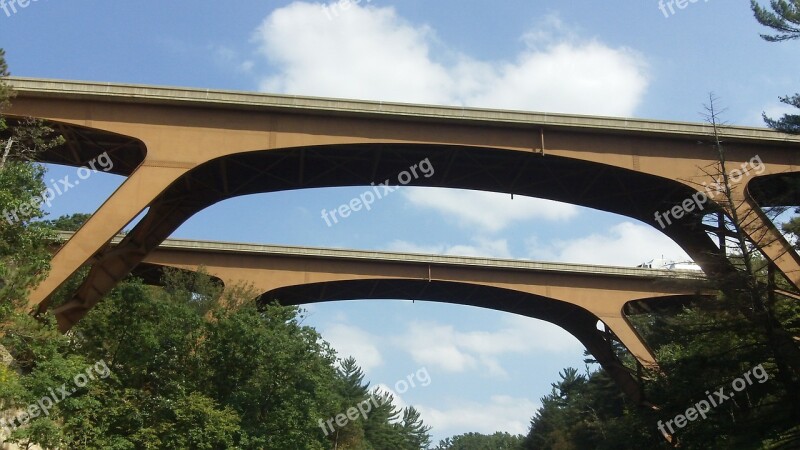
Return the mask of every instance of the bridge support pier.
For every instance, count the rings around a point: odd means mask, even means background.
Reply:
[[[117,234],[154,200],[156,196],[186,172],[188,168],[149,166],[146,162],[131,175],[54,256],[51,262],[51,269],[47,278],[30,294],[28,306],[29,310],[36,312],[44,311],[52,294],[83,266],[89,262]],[[72,309],[84,307],[81,299],[77,298],[64,307]],[[60,327],[67,330],[71,324],[62,323],[59,318]]]
[[[800,291],[800,256],[759,206],[749,193],[745,192],[743,200],[738,202],[736,209],[737,214],[740,220],[742,229],[750,241],[758,247],[763,255],[769,260],[781,271],[796,290]]]
[[[581,342],[622,391],[628,399],[637,405],[643,406],[647,405],[644,389],[639,379],[622,362],[618,357],[607,334],[596,328],[596,323],[591,323],[591,320],[584,320],[579,323],[564,323],[558,324],[572,334]],[[627,348],[642,367],[657,368],[655,357],[633,328],[622,316],[617,320],[603,319],[609,329]],[[609,326],[608,322],[615,323],[615,327]]]

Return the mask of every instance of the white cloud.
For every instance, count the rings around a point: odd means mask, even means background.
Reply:
[[[630,116],[642,99],[648,84],[648,75],[642,56],[627,48],[613,48],[595,40],[577,38],[557,17],[549,16],[542,25],[521,37],[523,47],[512,61],[483,61],[449,50],[429,27],[408,23],[391,7],[376,7],[362,2],[330,18],[320,4],[295,2],[271,13],[256,31],[254,39],[261,53],[274,67],[275,72],[262,78],[261,89],[272,92],[422,103],[444,104],[605,115]]]
[[[770,118],[777,120],[786,114],[798,114],[799,112],[797,108],[783,103],[774,103],[765,105],[762,111],[756,111],[751,114],[747,121],[749,125],[760,127],[766,127],[762,114],[766,114]]]
[[[416,363],[427,367],[436,368],[446,372],[457,373],[478,370],[493,377],[503,378],[508,375],[502,365],[501,357],[507,355],[530,355],[536,353],[556,353],[573,350],[578,355],[584,348],[573,336],[556,326],[542,321],[520,316],[509,315],[503,318],[503,327],[495,331],[460,331],[449,325],[445,325],[434,322],[414,322],[410,324],[404,334],[394,339],[395,345],[409,353]]]
[[[436,211],[444,217],[464,226],[476,226],[487,232],[499,232],[513,223],[536,219],[559,221],[571,219],[578,214],[578,208],[574,205],[536,198],[515,196],[512,200],[510,195],[483,191],[468,191],[452,189],[440,189],[417,187],[409,187],[403,191],[405,196],[412,205]]]
[[[449,245],[445,244],[427,245],[420,245],[400,240],[396,240],[388,244],[386,249],[389,251],[413,253],[466,256],[498,258],[513,258],[508,247],[508,243],[506,239],[494,240],[479,238],[473,238],[473,245]]]
[[[377,341],[377,337],[355,326],[338,323],[325,328],[321,333],[325,340],[329,342],[332,346],[337,351],[338,357],[344,359],[350,356],[354,357],[362,369],[366,373],[383,364],[383,360],[380,350],[373,343]]]
[[[320,5],[303,2],[295,2],[270,14],[255,33],[262,54],[279,70],[277,74],[267,77],[262,82],[262,89],[274,92],[387,100],[391,99],[417,102],[448,103],[451,79],[446,69],[432,61],[429,49],[430,30],[423,27],[415,27],[398,17],[393,8],[375,8],[355,5],[331,21]]]
[[[255,65],[255,61],[247,60],[242,61],[237,51],[229,47],[222,45],[211,45],[207,47],[211,53],[215,62],[219,65],[224,67],[233,68],[238,72],[247,73],[251,73]]]
[[[438,39],[430,27],[411,23],[399,16],[395,9],[366,2],[354,3],[346,10],[326,11],[322,4],[298,1],[271,12],[253,34],[261,56],[270,62],[274,72],[261,77],[260,88],[269,92],[419,103],[443,104],[618,116],[632,116],[645,93],[648,83],[648,75],[642,56],[627,48],[614,48],[592,39],[582,39],[552,14],[520,38],[522,46],[515,57],[506,61],[484,61],[451,50]],[[578,214],[574,206],[539,199],[519,198],[512,203],[507,195],[481,192],[426,190],[411,188],[406,190],[406,198],[416,206],[436,210],[446,216],[489,232],[497,232],[517,221],[533,219],[566,220]],[[468,246],[449,251],[470,254],[486,250]]]
[[[445,409],[430,408],[423,405],[416,406],[426,424],[432,426],[440,435],[449,435],[466,432],[465,430],[486,434],[492,434],[499,431],[514,434],[528,434],[530,419],[541,404],[526,398],[517,398],[501,395],[491,396],[489,403],[485,404],[474,402],[461,402],[450,405]]]
[[[613,116],[628,116],[633,114],[647,86],[647,81],[639,62],[639,57],[629,50],[612,49],[598,42],[593,41],[579,44],[561,42],[550,47],[545,51],[529,50],[521,54],[516,61],[494,69],[482,92],[477,92],[465,100],[468,105],[539,111],[576,113]]]
[[[627,222],[622,222],[603,233],[595,233],[585,237],[567,241],[558,241],[545,245],[538,245],[535,239],[531,239],[527,242],[532,259],[577,263],[628,266],[635,266],[643,262],[662,257],[679,261],[689,260],[689,256],[676,244],[664,234],[649,226]]]

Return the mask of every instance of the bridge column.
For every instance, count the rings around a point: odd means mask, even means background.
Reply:
[[[118,233],[142,211],[164,190],[177,179],[188,171],[188,167],[165,167],[157,165],[148,165],[147,159],[112,195],[53,257],[48,277],[30,294],[28,306],[30,310],[40,312],[46,309],[50,296],[99,251]]]
[[[740,220],[742,229],[750,241],[758,247],[763,255],[771,261],[784,274],[786,278],[796,289],[800,290],[800,257],[792,246],[761,209],[754,199],[745,191],[742,200],[737,202],[736,210]]]
[[[596,324],[597,318],[587,314],[588,317],[575,321],[554,322],[569,332],[580,341],[627,397],[634,403],[638,405],[647,406],[644,390],[641,383],[628,367],[624,365],[617,355],[606,333],[597,329]],[[611,330],[611,326],[607,322],[612,322],[616,326],[612,330],[628,349],[644,367],[656,367],[655,358],[633,328],[623,319],[618,323],[605,317],[603,320]]]
[[[636,359],[642,366],[649,368],[657,367],[657,361],[652,351],[639,334],[622,314],[617,317],[603,317],[601,318],[607,327],[620,341]]]

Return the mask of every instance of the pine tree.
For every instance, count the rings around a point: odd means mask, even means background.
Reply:
[[[371,448],[378,449],[400,449],[404,450],[408,449],[406,440],[399,428],[398,424],[400,413],[394,404],[394,397],[389,393],[375,389],[372,393],[374,400],[374,405],[365,424],[365,437]]]
[[[755,0],[751,0],[751,7],[758,22],[762,25],[775,30],[778,34],[761,34],[762,39],[771,42],[781,42],[800,38],[800,0],[770,0],[770,10],[762,6]],[[763,114],[765,123],[771,128],[788,133],[796,134],[800,133],[800,115],[794,114],[785,114],[781,119],[773,119]],[[800,93],[792,96],[779,97],[782,103],[795,107],[800,109]]]
[[[359,402],[368,398],[369,394],[369,383],[363,384],[364,375],[362,370],[358,365],[354,357],[349,357],[341,362],[341,366],[338,370],[338,374],[342,380],[342,395],[346,401],[350,402],[351,405]]]
[[[404,409],[402,421],[402,429],[410,448],[414,450],[423,450],[427,449],[431,442],[431,438],[429,432],[431,427],[424,424],[420,413],[412,405]]]

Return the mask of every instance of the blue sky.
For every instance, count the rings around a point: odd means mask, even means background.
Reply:
[[[296,94],[691,121],[697,121],[711,91],[727,109],[723,118],[732,124],[761,126],[760,112],[780,113],[778,96],[796,92],[800,86],[798,43],[772,44],[762,41],[747,2],[699,1],[666,17],[655,0],[631,2],[563,1],[368,0],[334,11],[312,2],[238,0],[234,3],[190,0],[124,2],[40,0],[8,16],[0,9],[0,41],[14,75]],[[175,237],[266,243],[476,255],[632,266],[662,256],[683,259],[684,253],[656,230],[621,216],[541,200],[471,192],[406,188],[329,228],[319,215],[359,195],[364,188],[338,188],[252,196],[230,200],[199,213],[176,232]],[[418,406],[437,439],[469,431],[526,433],[530,417],[564,366],[584,367],[581,345],[564,331],[540,321],[479,309],[421,302],[365,301],[312,306],[308,320],[344,355],[355,355],[374,385],[392,386],[425,366],[431,378],[430,386],[408,390],[400,401]],[[50,215],[94,211],[122,180],[98,174],[54,202]],[[74,173],[74,169],[52,167],[52,177]]]

